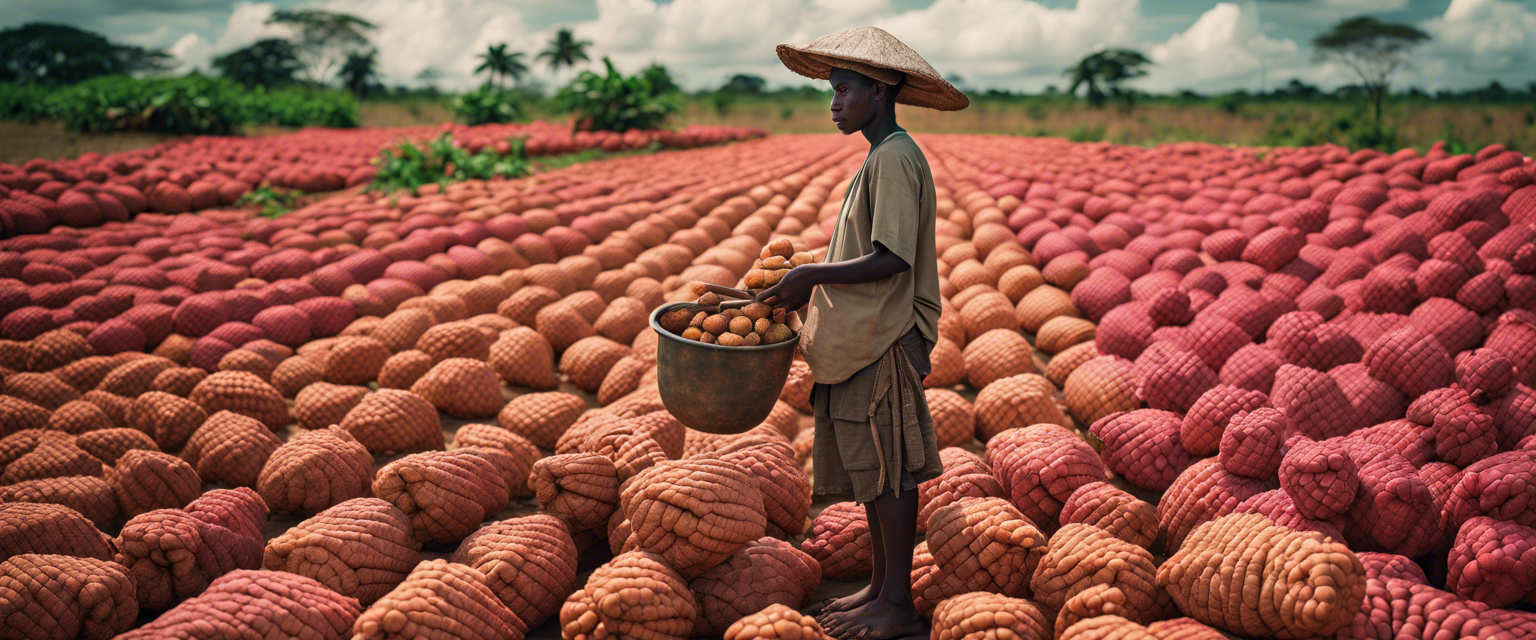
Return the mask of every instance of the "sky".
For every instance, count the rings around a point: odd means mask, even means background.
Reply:
[[[264,38],[287,34],[264,23],[276,8],[310,7],[352,13],[377,24],[370,38],[379,51],[380,72],[387,84],[414,85],[427,69],[444,89],[468,88],[484,80],[474,75],[475,55],[501,42],[533,59],[558,28],[571,27],[580,39],[591,41],[592,68],[606,55],[626,73],[660,61],[689,89],[712,88],[737,73],[759,74],[772,86],[793,86],[810,82],[784,69],[773,52],[777,43],[803,43],[844,28],[869,25],[884,28],[916,50],[945,76],[959,75],[965,88],[1034,91],[1067,84],[1061,71],[1084,55],[1108,47],[1130,47],[1144,52],[1155,63],[1135,86],[1149,92],[1267,90],[1294,79],[1329,88],[1354,82],[1347,69],[1335,63],[1315,62],[1310,40],[1342,19],[1360,15],[1416,25],[1434,38],[1415,51],[1410,66],[1394,77],[1394,86],[1431,90],[1475,88],[1496,80],[1511,88],[1536,82],[1536,0],[875,0],[267,0],[0,0],[0,29],[32,21],[58,22],[98,31],[117,41],[168,50],[183,70],[206,69],[214,57]],[[535,74],[551,84],[570,80],[570,72],[555,76],[541,63],[534,63]]]

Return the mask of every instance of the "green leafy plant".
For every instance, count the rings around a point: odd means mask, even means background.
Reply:
[[[476,155],[457,145],[450,134],[444,133],[423,147],[409,141],[400,143],[396,148],[384,150],[374,162],[379,171],[366,190],[388,192],[405,189],[414,193],[418,187],[431,183],[445,185],[463,180],[520,177],[529,171],[529,163],[524,154],[523,138],[511,139],[513,149],[511,154],[503,156],[486,149]]]
[[[67,129],[80,132],[149,131],[177,134],[204,134],[225,135],[237,132],[242,124],[275,124],[283,126],[308,126],[353,127],[358,125],[357,102],[345,93],[294,87],[270,92],[262,87],[248,89],[230,80],[197,75],[176,78],[131,78],[119,76],[97,78],[56,91],[41,99],[30,98],[41,105],[34,116],[61,121]],[[4,107],[5,99],[0,97],[0,108]]]
[[[290,189],[277,189],[268,184],[264,184],[244,194],[236,202],[237,206],[251,206],[260,208],[259,215],[264,217],[275,218],[285,214],[298,207],[299,201],[305,194],[301,191]]]
[[[632,129],[653,129],[661,127],[670,115],[679,110],[681,106],[675,94],[658,94],[644,75],[626,76],[617,70],[606,56],[603,61],[607,72],[602,75],[586,70],[556,96],[556,102],[559,107],[576,115],[576,130],[589,130],[626,131]]]
[[[525,121],[527,117],[520,94],[488,85],[453,97],[450,106],[457,120],[472,125]]]

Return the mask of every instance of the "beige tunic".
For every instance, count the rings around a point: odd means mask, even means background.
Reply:
[[[853,285],[819,285],[813,293],[801,335],[801,348],[816,383],[838,384],[877,360],[915,325],[930,346],[935,343],[941,308],[935,242],[936,195],[932,175],[922,151],[906,132],[897,132],[876,145],[851,183],[824,262],[838,262],[856,259],[873,252],[876,241],[906,262],[912,268],[883,280]]]

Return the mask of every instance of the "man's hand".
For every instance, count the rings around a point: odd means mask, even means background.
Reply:
[[[773,297],[778,299],[771,304],[776,307],[791,310],[799,309],[809,302],[812,292],[817,284],[815,280],[814,267],[819,266],[814,264],[807,264],[789,270],[778,283],[758,294],[755,298],[761,302],[766,302]]]

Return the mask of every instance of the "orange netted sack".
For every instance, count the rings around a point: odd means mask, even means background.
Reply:
[[[540,390],[551,390],[558,386],[553,348],[547,338],[530,328],[523,326],[502,333],[496,342],[492,344],[488,361],[509,385]]]
[[[224,371],[211,374],[196,386],[189,399],[198,404],[210,415],[223,410],[255,418],[274,431],[283,427],[291,421],[288,406],[279,392],[268,383],[251,373],[240,371]]]
[[[932,615],[932,640],[990,640],[1006,638],[1013,640],[1053,640],[1051,633],[1052,622],[1037,605],[1029,600],[982,592],[973,592],[948,598],[938,604]]]
[[[977,591],[998,593],[1012,597],[1029,597],[1031,593],[1031,575],[1035,574],[1047,541],[1046,536],[1014,506],[1003,498],[962,498],[934,511],[928,523],[927,544],[938,571],[935,577],[941,585],[960,585],[957,593],[944,588],[946,597]]]
[[[577,531],[592,530],[605,525],[619,505],[619,486],[616,470],[610,458],[594,453],[570,453],[543,458],[535,462],[528,482],[543,509],[564,519]]]
[[[338,385],[326,382],[317,382],[306,387],[296,395],[293,406],[293,414],[300,427],[309,430],[321,429],[340,424],[346,416],[369,392],[366,387]]]
[[[485,586],[486,577],[477,569],[439,559],[423,561],[414,568],[403,582],[359,615],[353,627],[353,639],[400,638],[522,640],[528,628]]]
[[[338,426],[298,434],[271,453],[260,473],[255,486],[273,513],[313,514],[350,499],[369,495],[373,477],[373,457],[361,443]]]
[[[344,501],[320,512],[269,541],[264,550],[263,567],[268,570],[283,571],[312,578],[344,596],[356,598],[364,605],[371,605],[401,582],[419,561],[420,542],[414,537],[411,524],[404,512],[378,498],[363,497]]]
[[[977,424],[977,437],[985,442],[1010,429],[1042,424],[1070,425],[1054,396],[1057,390],[1048,380],[1037,374],[1027,373],[998,380],[978,392],[974,406]]]
[[[199,495],[202,483],[193,466],[180,458],[156,451],[132,450],[122,455],[114,466],[106,471],[106,479],[117,495],[124,515],[131,518],[139,514],[156,509],[176,509],[185,506]]]
[[[462,418],[480,418],[494,416],[502,407],[502,393],[500,381],[493,369],[485,362],[467,358],[449,358],[440,362],[412,385],[411,391],[425,399],[438,409],[452,416]]]
[[[1036,425],[1031,427],[1006,431],[987,443],[986,459],[1009,499],[1033,522],[1048,523],[1055,521],[1067,499],[1082,485],[1105,480],[1105,466],[1097,452],[1084,440],[1065,428],[1055,425]]]
[[[684,577],[694,577],[722,562],[739,548],[764,535],[766,523],[761,496],[749,474],[734,465],[712,460],[691,459],[663,461],[636,475],[621,493],[621,503],[641,549],[657,553]]]
[[[576,587],[578,551],[565,522],[546,513],[491,523],[465,539],[453,557],[453,561],[478,569],[486,576],[486,585],[528,628],[536,628],[559,610],[561,603]]]
[[[198,595],[215,579],[235,569],[260,569],[262,540],[260,529],[268,514],[265,504],[252,490],[214,490],[188,505],[186,509],[161,509],[140,514],[125,524],[117,540],[118,551],[114,560],[128,569],[134,580],[140,605],[146,609],[165,610],[180,600]]]
[[[835,579],[848,579],[871,571],[873,542],[869,528],[864,506],[851,502],[841,502],[826,507],[813,521],[807,538],[800,547],[819,563],[824,577]]]
[[[431,451],[408,455],[384,466],[378,471],[372,487],[374,495],[395,505],[409,516],[417,539],[423,542],[458,543],[488,517],[504,508],[509,498],[509,491],[504,477],[495,463],[480,453],[486,449],[471,447],[445,451]]]
[[[148,624],[118,637],[127,640],[148,640],[179,637],[259,637],[277,630],[295,637],[333,640],[345,638],[359,612],[357,600],[343,597],[310,578],[284,572],[235,570],[214,581],[200,596],[185,601]]]
[[[698,613],[698,605],[686,582],[661,556],[641,551],[620,554],[594,571],[583,588],[572,594],[560,609],[560,624],[565,638],[642,637],[651,640],[685,640],[692,635]],[[618,606],[626,602],[643,603],[647,606]]]
[[[715,635],[723,632],[741,617],[773,604],[782,604],[797,608],[804,605],[820,581],[820,566],[815,560],[789,543],[775,538],[763,537],[739,549],[724,562],[690,581],[689,586],[697,602],[699,612],[695,625],[693,636]]]
[[[802,640],[827,640],[828,637],[813,617],[803,614],[783,604],[773,604],[758,612],[742,617],[726,629],[723,636],[724,640],[769,640],[779,638],[798,638]]]
[[[1100,481],[1083,485],[1073,492],[1064,505],[1060,514],[1060,525],[1079,523],[1095,526],[1122,540],[1144,548],[1149,547],[1156,538],[1158,531],[1157,513],[1155,507],[1108,483]]]
[[[221,411],[211,416],[188,440],[180,456],[194,467],[201,478],[234,486],[254,487],[263,467],[272,453],[283,445],[283,441],[254,419],[227,411]]]
[[[1144,548],[1117,538],[1104,530],[1088,524],[1067,524],[1054,534],[1032,578],[1032,587],[1037,599],[1051,610],[1061,610],[1076,595],[1095,585],[1105,585],[1119,590],[1125,596],[1118,614],[1138,622],[1150,622],[1158,612],[1157,602],[1156,567],[1152,555]]]
[[[507,402],[498,415],[498,422],[502,427],[527,439],[542,449],[551,450],[555,449],[561,436],[587,408],[586,402],[579,396],[560,392],[547,392],[520,395]]]
[[[57,555],[19,554],[0,562],[0,607],[0,620],[4,620],[6,636],[42,640],[66,640],[74,638],[108,638],[129,630],[133,625],[139,609],[132,580],[121,565],[105,560]]]
[[[364,398],[346,414],[340,425],[375,455],[444,449],[445,441],[437,411],[429,401],[412,392],[392,389],[381,389]]]
[[[82,514],[64,505],[45,503],[16,502],[0,504],[0,557],[10,557],[25,554],[52,554],[103,560],[111,560],[115,552],[113,540],[102,533]]]
[[[197,402],[159,391],[151,391],[138,396],[127,412],[128,426],[150,435],[160,449],[168,451],[179,449],[207,418],[208,414]]]

